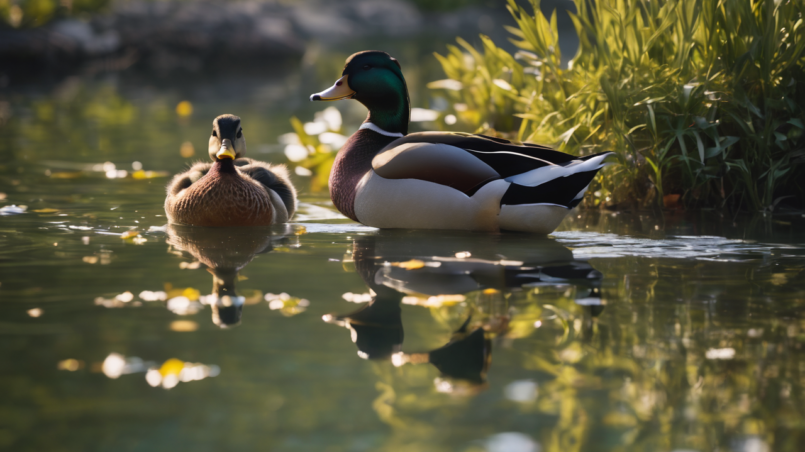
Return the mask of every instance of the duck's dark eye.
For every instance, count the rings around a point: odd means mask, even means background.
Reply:
[[[213,137],[217,137],[217,133],[214,129],[212,132],[212,135]]]
[[[239,130],[237,133],[237,138],[241,138],[242,136],[242,130]]]
[[[369,65],[365,65],[363,68],[363,70],[370,70],[371,68],[371,66]]]

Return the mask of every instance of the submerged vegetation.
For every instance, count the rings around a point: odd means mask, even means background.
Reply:
[[[556,144],[561,151],[582,155],[607,150],[616,151],[619,164],[597,177],[589,204],[644,206],[683,203],[689,207],[712,207],[771,211],[784,199],[799,204],[805,196],[801,165],[805,162],[805,146],[803,104],[805,31],[803,2],[762,0],[734,2],[719,0],[667,0],[655,2],[640,0],[574,0],[577,12],[570,14],[580,42],[576,55],[562,68],[555,10],[549,20],[540,10],[540,0],[531,0],[532,14],[511,0],[508,5],[518,27],[507,27],[520,50],[513,56],[482,35],[483,49],[479,52],[462,39],[444,55],[437,55],[448,79],[431,83],[452,105],[440,118],[447,127],[496,134],[513,139]]]

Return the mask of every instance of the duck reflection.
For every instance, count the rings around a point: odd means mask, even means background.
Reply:
[[[289,232],[285,229],[267,228],[211,228],[184,226],[170,224],[166,230],[168,235],[167,242],[173,250],[189,254],[207,267],[207,271],[212,274],[213,285],[211,294],[202,298],[203,303],[211,305],[213,323],[222,328],[232,327],[240,324],[245,297],[237,295],[236,286],[239,272],[258,254],[266,253],[272,250],[275,243],[285,240],[285,235]]]
[[[512,234],[494,235],[451,232],[449,236],[417,231],[382,231],[376,235],[359,237],[353,243],[352,258],[357,272],[368,286],[371,300],[361,308],[349,314],[323,316],[324,321],[348,328],[362,358],[379,360],[390,359],[394,365],[415,364],[431,364],[440,371],[442,377],[435,382],[439,391],[453,392],[459,385],[483,388],[491,361],[492,339],[505,335],[508,331],[510,310],[507,301],[507,294],[543,286],[576,286],[576,302],[588,309],[590,318],[599,315],[603,309],[600,292],[602,275],[585,262],[575,260],[571,251],[552,239]],[[401,304],[448,309],[450,318],[461,318],[461,323],[444,346],[424,353],[406,353],[402,351],[404,335]]]

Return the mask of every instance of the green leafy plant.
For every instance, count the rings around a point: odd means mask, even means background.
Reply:
[[[342,134],[343,130],[342,118],[340,112],[334,107],[330,107],[316,113],[312,122],[304,123],[294,116],[290,120],[294,131],[281,136],[279,142],[285,146],[284,153],[291,163],[295,166],[294,170],[297,175],[311,177],[310,191],[315,192],[326,190],[328,186],[329,174],[338,150],[346,141],[347,137]]]
[[[442,114],[442,124],[521,140],[555,144],[562,151],[581,155],[608,150],[615,151],[619,164],[597,177],[593,204],[669,205],[681,196],[687,206],[746,208],[754,210],[773,210],[783,198],[805,199],[804,184],[798,176],[805,161],[805,142],[803,122],[805,25],[802,18],[805,6],[802,2],[765,0],[735,2],[723,0],[601,0],[594,2],[575,0],[576,12],[570,14],[580,41],[577,53],[563,69],[555,10],[549,20],[540,10],[540,0],[531,0],[532,14],[511,0],[508,7],[518,26],[508,28],[519,51],[513,56],[482,35],[483,49],[478,51],[461,39],[443,55],[436,54],[448,79],[429,84],[450,101],[451,107]]]

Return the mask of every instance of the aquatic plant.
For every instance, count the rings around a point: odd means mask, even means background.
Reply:
[[[576,54],[563,69],[555,10],[549,20],[540,10],[540,0],[530,0],[533,13],[511,0],[508,7],[518,26],[507,28],[520,51],[512,55],[482,35],[483,48],[479,51],[461,39],[443,55],[436,54],[448,79],[429,84],[452,104],[439,118],[446,128],[496,134],[510,138],[554,144],[562,151],[582,155],[608,150],[616,151],[619,164],[597,177],[587,205],[673,205],[680,199],[687,206],[772,210],[783,200],[805,200],[805,186],[799,176],[805,153],[803,102],[805,31],[802,2],[761,0],[741,2],[717,0],[604,0],[593,2],[574,0],[577,13],[570,13],[580,44]]]

